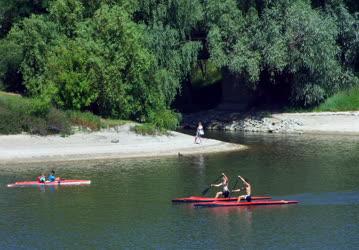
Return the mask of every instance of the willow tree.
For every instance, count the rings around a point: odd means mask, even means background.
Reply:
[[[347,74],[338,60],[340,49],[337,43],[338,27],[333,17],[321,11],[312,8],[309,1],[278,1],[267,4],[260,15],[254,7],[250,7],[246,11],[242,11],[236,1],[232,0],[224,1],[208,1],[207,14],[210,18],[209,45],[212,59],[218,66],[228,68],[231,74],[241,76],[241,84],[246,84],[255,89],[264,75],[269,79],[265,79],[275,85],[278,80],[285,82],[291,90],[288,97],[294,104],[306,106],[317,104],[336,91],[342,86],[353,80],[351,76]]]
[[[198,27],[203,18],[203,10],[200,1],[196,0],[145,0],[139,2],[139,7],[135,15],[139,23],[145,24],[146,30],[147,46],[155,56],[155,63],[154,65],[155,77],[159,79],[164,83],[163,88],[166,100],[169,106],[173,100],[176,94],[181,91],[182,83],[188,83],[188,77],[194,64],[197,60],[198,52],[201,48],[201,42],[195,40],[192,35],[193,31]]]

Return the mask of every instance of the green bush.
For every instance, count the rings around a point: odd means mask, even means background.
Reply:
[[[35,98],[26,98],[13,94],[4,92],[0,92],[0,134],[17,134],[23,132],[27,132],[33,134],[45,135],[50,134],[59,134],[66,135],[71,134],[71,126],[74,125],[84,128],[88,128],[95,131],[105,128],[123,125],[127,121],[120,120],[104,119],[89,112],[71,111],[62,111],[53,107],[47,102],[41,99]]]
[[[123,120],[115,119],[101,119],[101,128],[109,128],[123,125],[128,121]]]
[[[40,117],[44,118],[46,117],[48,113],[50,108],[50,104],[38,98],[24,98],[18,95],[13,95],[2,93],[1,92],[0,99],[0,106],[6,107],[8,109],[14,112],[15,113],[20,114]]]
[[[47,130],[51,133],[60,133],[64,135],[71,134],[71,125],[69,120],[64,112],[54,108],[51,108],[50,111],[47,116]]]
[[[0,134],[15,134],[23,132],[27,132],[33,134],[45,135],[55,133],[69,134],[71,130],[70,124],[64,112],[51,107],[50,104],[40,99],[26,98],[16,95],[2,92],[0,95]]]
[[[17,134],[22,132],[22,123],[20,120],[18,115],[5,108],[0,105],[0,134]]]
[[[66,113],[69,120],[72,125],[76,125],[84,128],[88,128],[94,131],[101,129],[101,119],[99,116],[93,115],[93,114],[89,112],[85,112],[83,113],[79,111],[67,111],[67,113]]]
[[[31,116],[27,116],[24,120],[23,127],[25,131],[30,133],[31,134],[36,134],[44,136],[48,134],[47,126],[46,121],[45,119],[38,117]]]
[[[29,115],[39,117],[46,118],[50,111],[50,107],[51,107],[50,103],[38,98],[34,98],[36,99],[23,99],[27,101],[24,102],[28,107],[27,111]]]
[[[329,98],[323,103],[313,110],[318,112],[323,111],[348,111],[359,110],[359,86],[356,86],[351,89],[337,93]]]
[[[159,111],[150,113],[149,116],[149,122],[153,124],[156,128],[162,129],[175,130],[179,125],[181,118],[180,114],[177,113],[170,110],[168,110],[164,109]]]
[[[148,123],[144,123],[144,124],[133,126],[135,127],[131,127],[131,131],[133,131],[137,134],[144,135],[157,135],[166,134],[166,130],[165,129],[161,129],[157,127],[153,124]]]

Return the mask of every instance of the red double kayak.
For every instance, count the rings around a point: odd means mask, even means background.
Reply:
[[[204,202],[224,202],[237,201],[238,197],[220,198],[203,197],[199,196],[189,196],[191,197],[179,198],[173,199],[172,202],[185,203]],[[253,195],[252,200],[262,200],[271,199],[271,197],[269,196],[254,196]]]
[[[262,201],[253,201],[249,202],[245,201],[241,202],[225,202],[219,201],[209,202],[205,202],[195,203],[194,206],[197,207],[226,207],[245,206],[264,205],[279,205],[296,204],[299,202],[297,201],[276,200],[272,200],[268,201],[264,200]]]
[[[10,184],[7,185],[7,187],[16,187],[35,186],[55,186],[62,185],[66,186],[73,185],[87,185],[91,184],[91,181],[89,180],[71,180],[65,179],[67,180],[57,180],[53,182],[46,181],[44,183],[36,181],[29,181],[17,182]]]

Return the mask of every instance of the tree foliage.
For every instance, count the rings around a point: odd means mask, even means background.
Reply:
[[[270,77],[267,81],[271,81],[274,85],[277,79],[289,79],[286,84],[290,85],[291,93],[288,97],[294,104],[307,106],[317,104],[336,91],[342,86],[348,85],[356,80],[348,69],[349,65],[354,66],[357,51],[355,37],[358,37],[355,29],[356,25],[354,19],[342,5],[337,6],[338,10],[333,14],[320,10],[313,9],[308,1],[269,1],[261,6],[260,13],[248,3],[244,10],[240,9],[241,4],[233,0],[219,1],[209,1],[207,5],[207,14],[209,18],[210,27],[208,38],[211,58],[216,65],[228,68],[232,73],[248,80],[243,82],[255,88],[262,79],[262,72],[267,72]],[[338,59],[341,52],[345,54],[342,63]]]
[[[184,85],[191,81],[191,73],[198,60],[209,59],[210,64],[241,79],[237,84],[244,84],[253,89],[262,87],[261,82],[273,86],[281,84],[290,90],[286,97],[293,105],[308,106],[315,105],[334,93],[358,82],[359,18],[356,1],[342,0],[222,0],[137,0],[128,1],[122,0],[56,0],[10,1],[0,0],[0,88],[21,91],[29,95],[39,97],[64,109],[91,110],[101,115],[166,124],[176,116],[169,108]]]

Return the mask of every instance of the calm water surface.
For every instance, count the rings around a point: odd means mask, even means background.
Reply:
[[[359,243],[359,137],[352,136],[246,135],[223,133],[214,133],[209,136],[250,145],[250,150],[232,153],[153,159],[145,159],[97,162],[82,162],[14,165],[0,167],[0,249],[67,249],[71,248],[110,249],[240,249],[356,249]],[[194,208],[190,205],[170,203],[171,198],[197,195],[222,172],[232,177],[240,174],[251,179],[254,195],[272,195],[274,199],[291,199],[300,201],[299,205],[231,208]],[[42,171],[48,171],[53,168],[64,178],[91,179],[91,186],[47,188],[7,188],[5,184],[21,180],[32,180]]]

